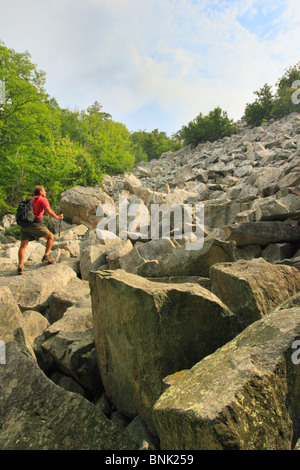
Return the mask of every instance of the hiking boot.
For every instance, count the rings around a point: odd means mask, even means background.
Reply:
[[[20,266],[22,267],[18,266],[18,271],[17,269],[18,275],[22,275],[24,270],[24,266]]]
[[[52,259],[48,253],[47,255],[45,254],[42,259],[42,262],[45,263],[52,264],[56,262],[56,261],[53,257]]]

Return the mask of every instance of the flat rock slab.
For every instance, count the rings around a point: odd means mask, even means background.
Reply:
[[[295,243],[300,241],[300,226],[295,226],[279,221],[260,221],[258,222],[246,222],[239,224],[230,225],[225,228],[225,238],[229,241],[235,241],[236,245],[240,247],[250,245],[255,245],[266,246],[272,243],[285,242],[290,242]]]
[[[14,298],[22,311],[27,310],[36,310],[45,309],[49,304],[49,298],[52,293],[62,287],[67,285],[70,279],[77,277],[75,271],[68,266],[63,264],[43,265],[39,264],[24,271],[24,274],[20,276],[16,275],[9,275],[0,277],[0,286],[7,286],[11,291]]]
[[[243,328],[267,314],[294,295],[300,290],[300,273],[296,268],[283,265],[274,265],[266,261],[262,258],[250,260],[242,260],[232,263],[222,263],[214,265],[210,271],[210,275],[212,288],[212,292],[222,300],[237,316],[240,322],[241,328]]]

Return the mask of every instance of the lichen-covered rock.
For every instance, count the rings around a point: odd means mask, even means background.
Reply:
[[[152,406],[163,390],[162,379],[167,375],[183,368],[188,368],[233,338],[236,333],[235,317],[216,296],[199,285],[190,283],[174,284],[166,284],[153,282],[121,270],[90,272],[90,280],[95,341],[99,367],[103,384],[107,394],[118,410],[132,417],[140,414],[153,432],[152,415]]]
[[[275,312],[252,324],[233,340],[197,364],[176,383],[167,388],[155,404],[153,414],[162,449],[174,450],[290,450],[299,437],[299,387],[300,371],[298,363],[299,347],[296,351],[294,342],[300,336],[300,308],[296,308]]]
[[[222,300],[222,302],[236,314],[242,328],[259,319],[273,310],[300,290],[300,272],[295,268],[289,266],[279,265],[274,265],[266,261],[262,258],[251,260],[242,260],[232,263],[220,263],[213,266],[210,271],[210,275],[212,288],[212,292]]]
[[[138,446],[121,432],[91,403],[78,394],[65,391],[46,377],[25,347],[23,338],[20,330],[16,330],[16,340],[7,343],[7,364],[0,364],[0,417],[1,422],[0,433],[0,449],[5,450],[133,450]]]

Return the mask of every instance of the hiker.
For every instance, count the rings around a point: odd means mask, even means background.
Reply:
[[[63,214],[58,215],[51,209],[50,204],[46,197],[46,192],[43,186],[36,186],[33,191],[34,195],[32,199],[34,214],[34,222],[22,227],[19,226],[21,243],[18,253],[19,262],[18,267],[18,274],[22,274],[24,269],[25,250],[29,242],[43,237],[47,239],[45,253],[42,259],[42,262],[49,264],[55,263],[55,259],[50,257],[50,253],[54,239],[53,233],[49,231],[47,227],[42,224],[41,220],[44,213],[45,212],[55,219],[59,220],[63,220]]]

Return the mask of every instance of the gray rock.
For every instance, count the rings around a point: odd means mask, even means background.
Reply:
[[[217,239],[212,235],[204,238],[204,243],[202,249],[188,250],[186,244],[177,247],[170,239],[159,239],[143,244],[135,244],[134,248],[126,255],[119,259],[120,268],[132,273],[145,277],[152,278],[182,276],[191,276],[208,277],[210,267],[217,262],[233,261],[236,259],[234,253],[234,244]]]
[[[49,305],[50,294],[60,287],[66,286],[71,279],[76,277],[75,273],[70,267],[61,264],[47,265],[40,265],[34,266],[25,270],[22,276],[15,275],[11,276],[0,277],[0,286],[7,286],[11,291],[14,298],[22,311],[27,310],[35,310],[42,311],[46,310]]]
[[[282,242],[284,243],[276,243],[268,245],[265,249],[262,250],[261,257],[265,259],[267,261],[271,263],[274,263],[279,262],[287,258],[292,258],[295,252],[294,244],[290,243],[286,243]]]
[[[166,284],[152,282],[141,277],[127,273],[123,270],[90,273],[90,280],[96,349],[101,376],[107,395],[119,411],[131,417],[140,414],[153,434],[154,430],[152,420],[152,406],[162,391],[162,381],[163,377],[182,368],[188,368],[197,361],[234,337],[236,333],[236,320],[220,300],[209,291],[196,284]]]
[[[52,361],[61,372],[72,378],[81,385],[91,399],[95,397],[98,393],[103,391],[103,387],[98,368],[96,355],[93,329],[88,329],[85,331],[61,331],[49,337],[43,342],[42,347],[50,356]]]
[[[298,353],[293,346],[300,334],[300,308],[295,308],[275,312],[252,324],[232,341],[198,363],[174,385],[167,388],[155,404],[153,414],[162,449],[178,450],[291,450],[299,435],[299,424],[298,387],[300,370],[297,357]]]
[[[59,372],[55,372],[51,374],[49,378],[56,384],[65,390],[66,390],[70,392],[77,393],[81,395],[86,398],[86,394],[84,388],[79,385],[75,380],[70,377]]]
[[[26,348],[20,330],[17,330],[16,340],[7,343],[7,363],[0,366],[0,413],[1,417],[0,448],[4,450],[128,450],[133,450],[137,448],[136,444],[123,434],[91,403],[78,394],[65,391],[50,380],[41,370]]]
[[[61,195],[60,206],[63,212],[65,220],[73,224],[83,224],[90,228],[95,228],[100,220],[99,217],[96,217],[96,212],[99,205],[108,204],[114,205],[112,198],[105,192],[100,189],[96,188],[77,186],[66,191]]]
[[[50,323],[53,323],[60,319],[68,308],[74,305],[90,305],[90,294],[89,283],[76,277],[70,280],[67,285],[53,292],[52,293],[49,299],[49,307],[45,313],[46,318],[48,319]]]
[[[233,263],[220,263],[213,266],[210,270],[210,275],[212,292],[233,312],[237,315],[242,329],[259,319],[268,314],[281,304],[300,290],[300,274],[297,269],[287,266],[271,264],[260,258],[251,260],[240,260]]]
[[[244,246],[257,244],[261,246],[266,246],[272,243],[285,242],[290,242],[295,243],[300,241],[300,226],[295,226],[279,221],[260,221],[256,222],[246,222],[239,224],[235,224],[227,226],[224,234],[226,241],[235,241],[237,246],[242,247]]]

